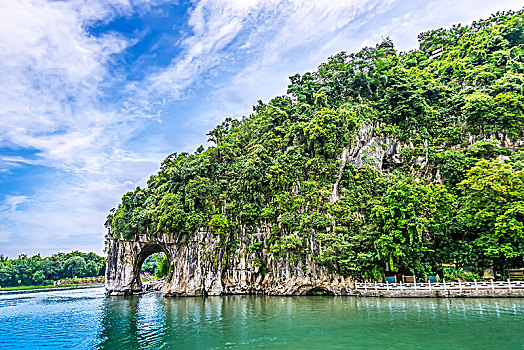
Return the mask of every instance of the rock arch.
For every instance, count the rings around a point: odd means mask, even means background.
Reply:
[[[151,254],[162,251],[170,258],[170,272],[162,292],[167,296],[195,296],[237,294],[302,295],[323,291],[327,294],[336,295],[347,295],[352,294],[354,284],[352,279],[344,277],[331,271],[326,267],[318,265],[313,257],[308,256],[298,259],[289,253],[279,256],[274,256],[269,249],[263,248],[256,250],[252,249],[254,242],[264,242],[270,235],[270,230],[261,228],[253,233],[247,234],[240,233],[230,239],[235,241],[235,249],[231,251],[231,246],[220,240],[220,236],[204,229],[200,230],[192,235],[179,235],[150,237],[138,234],[134,239],[128,240],[116,239],[110,240],[107,259],[105,287],[109,295],[128,295],[144,292],[139,273],[144,260]],[[319,245],[312,236],[311,241],[312,248]]]
[[[155,253],[164,252],[168,257],[170,265],[174,262],[168,248],[164,243],[147,241],[146,242],[117,240],[112,242],[110,249],[108,253],[106,271],[106,279],[105,286],[109,295],[129,295],[143,292],[143,285],[140,276],[140,271],[143,264],[147,257]]]

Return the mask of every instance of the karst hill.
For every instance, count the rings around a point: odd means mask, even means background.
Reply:
[[[254,106],[254,113],[239,120],[227,119],[208,134],[211,146],[198,148],[194,153],[172,154],[165,159],[158,173],[150,178],[146,187],[125,194],[117,208],[108,215],[108,263],[105,286],[112,294],[125,294],[142,289],[138,272],[146,256],[163,250],[170,266],[163,290],[166,295],[210,295],[234,293],[258,293],[292,295],[316,293],[349,294],[355,280],[378,279],[390,273],[423,275],[440,272],[445,264],[468,265],[476,272],[492,265],[497,273],[524,263],[524,11],[497,14],[469,25],[420,33],[418,49],[399,53],[390,39],[355,53],[340,52],[321,64],[316,71],[291,77],[287,94]]]

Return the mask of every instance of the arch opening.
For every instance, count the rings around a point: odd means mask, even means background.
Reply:
[[[159,244],[149,244],[144,246],[143,246],[137,257],[137,262],[134,268],[133,292],[136,293],[157,292],[161,292],[167,284],[173,260],[167,249]],[[155,275],[156,268],[161,265],[165,273]],[[149,262],[153,261],[154,270],[151,271],[152,266],[147,266],[144,269],[144,264],[147,260]]]
[[[316,287],[309,290],[304,294],[307,296],[332,296],[334,295],[333,292],[321,287]]]

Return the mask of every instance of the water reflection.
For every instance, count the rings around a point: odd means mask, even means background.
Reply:
[[[427,349],[470,348],[474,343],[486,348],[497,347],[523,349],[524,342],[519,335],[524,326],[524,302],[520,299],[387,299],[333,297],[281,297],[239,296],[196,298],[163,298],[153,295],[129,298],[111,297],[106,299],[99,349],[152,349],[171,348],[184,349],[207,348],[304,348],[352,348],[356,349],[389,348],[388,344],[395,344],[391,348],[418,348],[422,346]]]
[[[369,349],[377,348],[416,349],[481,348],[524,349],[521,333],[524,328],[524,299],[398,299],[331,297],[283,297],[239,296],[196,298],[166,298],[153,294],[136,297],[105,297],[102,287],[88,290],[76,290],[33,293],[18,293],[0,294],[0,348],[11,348],[124,349],[212,349],[249,348],[276,349],[330,348]]]
[[[136,349],[140,348],[139,335],[139,328],[138,324],[139,316],[138,311],[139,297],[122,298],[116,297],[107,297],[103,306],[99,338],[101,342],[97,348],[118,349]]]

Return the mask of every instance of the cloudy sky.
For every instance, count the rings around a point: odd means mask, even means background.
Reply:
[[[171,152],[192,151],[206,140],[205,133],[227,116],[238,117],[250,113],[252,104],[285,93],[289,76],[314,69],[328,57],[342,50],[351,51],[374,44],[389,35],[401,51],[417,48],[417,34],[422,31],[487,17],[496,11],[523,8],[522,0],[428,0],[287,0],[209,0],[195,1],[131,0],[12,0],[0,2],[0,253],[14,258],[22,253],[46,256],[58,251],[82,250],[102,253],[105,230],[103,224],[108,211],[117,205],[122,194],[146,183],[147,178],[157,170],[161,161]]]

